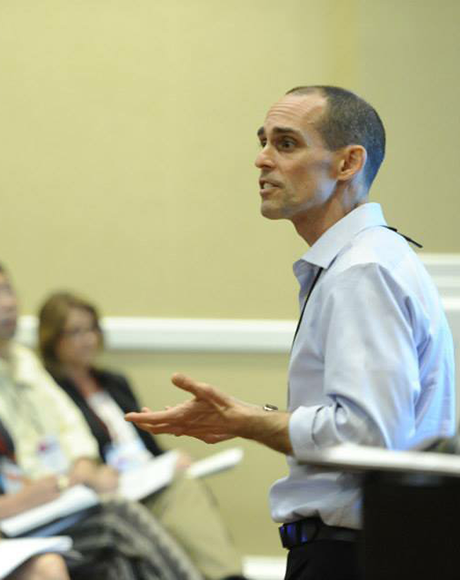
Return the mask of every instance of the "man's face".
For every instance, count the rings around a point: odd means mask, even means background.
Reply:
[[[261,214],[270,219],[286,218],[294,222],[302,219],[311,209],[320,207],[332,194],[336,182],[333,178],[333,172],[335,153],[326,148],[319,133],[314,125],[323,113],[326,105],[326,98],[318,92],[303,96],[287,95],[270,108],[264,123],[258,134],[262,148],[254,163],[261,171],[260,176]]]
[[[5,274],[0,272],[0,343],[4,344],[13,338],[16,330],[17,320],[17,298],[10,282]]]

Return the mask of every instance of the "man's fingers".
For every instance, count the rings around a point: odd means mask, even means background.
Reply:
[[[138,424],[139,423],[148,423],[157,424],[174,417],[174,408],[163,411],[151,412],[153,411],[133,412],[127,413],[125,416],[125,420]]]
[[[188,392],[195,394],[199,388],[198,383],[191,378],[181,373],[174,373],[171,378],[172,383],[179,388]]]
[[[174,434],[172,435],[182,434],[182,430],[175,428],[168,424],[154,424],[146,422],[136,422],[136,426],[141,429],[150,433],[155,434]]]
[[[125,419],[135,423],[137,427],[153,434],[169,434],[178,436],[183,435],[188,435],[202,440],[209,443],[215,443],[229,439],[235,436],[227,433],[223,434],[213,433],[213,428],[205,427],[202,422],[195,423],[185,423],[179,424],[174,419],[170,417],[170,412],[163,412],[142,413],[138,413],[132,412],[125,415]]]
[[[198,382],[187,376],[181,373],[176,373],[172,375],[171,380],[174,385],[192,394],[197,398],[204,399],[219,405],[226,405],[228,401],[226,396],[215,388],[208,384]]]
[[[231,434],[222,434],[220,435],[208,434],[198,438],[206,443],[211,444],[213,444],[229,440],[235,438],[235,436]]]

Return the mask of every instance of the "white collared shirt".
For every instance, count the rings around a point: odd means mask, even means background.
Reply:
[[[300,305],[304,302],[319,268],[323,270],[311,294],[292,350],[289,372],[290,437],[294,452],[288,459],[289,475],[273,484],[270,494],[272,516],[275,521],[287,522],[310,516],[320,516],[327,525],[360,528],[360,496],[358,476],[309,467],[302,463],[305,452],[347,442],[397,449],[404,449],[433,438],[451,436],[454,431],[454,365],[452,337],[435,287],[418,257],[402,236],[382,226],[386,225],[380,206],[375,203],[367,203],[357,208],[327,230],[293,268],[300,285]]]

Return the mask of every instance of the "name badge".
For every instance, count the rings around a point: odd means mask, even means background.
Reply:
[[[70,467],[69,461],[68,460],[64,453],[57,437],[53,435],[47,435],[40,440],[37,447],[37,455],[43,469],[51,474],[66,474]]]
[[[117,444],[110,444],[105,447],[104,454],[106,463],[110,465],[117,470],[121,472],[136,468],[151,459],[151,455],[148,451],[143,443],[140,439],[136,439],[127,443]]]

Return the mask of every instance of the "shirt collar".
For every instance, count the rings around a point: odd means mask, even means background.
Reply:
[[[8,356],[6,359],[0,357],[0,379],[5,379],[15,387],[21,387],[21,388],[34,383],[36,376],[36,368],[34,364],[34,360],[33,355],[29,353],[27,349],[18,344],[13,341],[10,345]]]
[[[327,269],[338,254],[357,234],[366,229],[371,227],[387,225],[380,205],[376,203],[365,203],[355,209],[337,222],[325,232],[311,247],[295,265],[304,262],[323,268]]]

